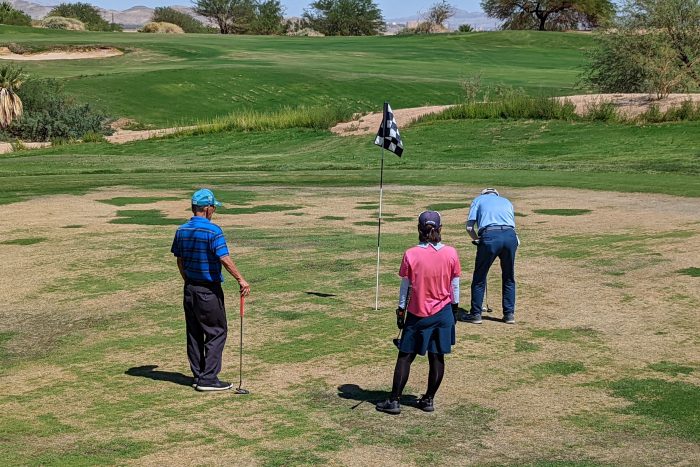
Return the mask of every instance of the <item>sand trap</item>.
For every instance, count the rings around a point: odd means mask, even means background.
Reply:
[[[647,111],[651,105],[658,105],[660,110],[664,112],[672,107],[679,107],[684,101],[691,100],[696,103],[700,103],[700,94],[671,94],[662,99],[657,99],[655,95],[645,94],[627,94],[620,93],[616,94],[598,94],[567,96],[557,98],[560,100],[570,100],[576,107],[576,113],[580,115],[586,114],[590,107],[604,103],[611,103],[623,114],[628,117],[634,117]]]
[[[343,136],[355,136],[376,133],[381,123],[382,117],[382,112],[377,112],[366,115],[352,121],[340,123],[330,129],[334,133]],[[412,122],[425,115],[440,112],[452,106],[449,105],[441,105],[439,106],[430,106],[400,109],[393,109],[395,118],[400,128]]]
[[[114,48],[103,48],[79,50],[58,50],[28,54],[19,54],[13,53],[8,47],[0,47],[0,59],[8,60],[27,61],[58,60],[69,60],[88,59],[105,58],[123,55],[123,52]]]

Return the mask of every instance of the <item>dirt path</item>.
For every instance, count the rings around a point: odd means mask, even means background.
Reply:
[[[97,59],[123,55],[123,52],[114,48],[104,48],[81,50],[57,50],[44,52],[25,54],[19,54],[13,53],[8,47],[0,47],[0,59],[6,60],[25,61],[69,60],[90,59]]]
[[[382,112],[378,112],[365,115],[349,122],[340,123],[330,129],[332,132],[341,136],[355,136],[375,133],[381,124],[382,116]],[[450,107],[450,105],[443,105],[439,106],[430,106],[400,109],[394,109],[394,116],[400,128],[412,122],[425,115],[440,112]]]

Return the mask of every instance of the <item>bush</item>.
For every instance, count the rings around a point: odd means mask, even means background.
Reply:
[[[155,23],[170,23],[179,26],[186,33],[205,33],[216,32],[215,29],[207,27],[201,22],[188,14],[177,10],[171,7],[156,7],[151,21]]]
[[[181,34],[184,33],[183,29],[179,26],[175,24],[164,22],[149,22],[142,27],[138,32],[149,33]]]
[[[31,26],[31,17],[23,12],[16,9],[8,2],[0,3],[0,24],[20,26]]]
[[[86,28],[84,23],[74,18],[70,18],[57,16],[48,16],[41,21],[41,27],[52,29],[72,30],[81,31],[85,30]]]
[[[467,24],[463,24],[458,27],[458,31],[461,33],[466,33],[475,31],[474,30],[474,29],[471,25]]]
[[[48,141],[56,139],[81,139],[88,133],[109,134],[108,117],[101,112],[93,110],[89,104],[79,104],[65,94],[62,87],[58,81],[53,79],[45,80],[30,80],[26,82],[18,93],[24,104],[24,113],[21,119],[14,121],[5,131],[10,137],[31,141]]]
[[[91,4],[77,2],[79,3],[62,3],[55,7],[49,12],[48,16],[59,16],[77,19],[83,22],[87,30],[94,31],[101,31],[122,30],[118,25],[112,25],[102,18],[98,9]]]

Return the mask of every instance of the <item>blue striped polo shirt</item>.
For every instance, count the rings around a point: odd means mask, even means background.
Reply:
[[[180,226],[176,231],[171,250],[176,257],[182,258],[186,277],[190,280],[201,282],[223,282],[220,258],[230,254],[221,228],[204,217],[193,216],[190,221]]]

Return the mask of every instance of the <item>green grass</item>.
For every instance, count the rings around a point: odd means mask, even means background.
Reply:
[[[584,62],[584,50],[592,44],[592,38],[582,35],[559,33],[542,34],[526,31],[404,37],[348,37],[306,38],[205,35],[172,36],[145,34],[71,32],[0,26],[0,45],[15,43],[26,48],[45,49],[60,45],[110,45],[127,51],[123,56],[100,60],[25,62],[22,66],[33,76],[56,77],[62,80],[71,94],[116,116],[132,118],[144,124],[171,125],[175,123],[193,123],[218,116],[253,111],[273,112],[289,107],[321,107],[339,104],[352,110],[378,110],[386,97],[391,96],[394,108],[459,102],[462,96],[461,81],[470,75],[479,74],[484,84],[501,83],[522,88],[531,93],[560,94],[572,93],[578,72],[577,67]],[[387,74],[384,58],[392,54],[391,74]]]
[[[343,220],[346,218],[342,216],[338,216],[326,215],[327,216],[322,216],[318,219],[323,220]]]
[[[679,374],[688,375],[692,373],[695,369],[693,367],[676,363],[665,361],[654,363],[648,365],[650,369],[660,372],[668,374],[672,376],[676,376]]]
[[[110,220],[110,223],[117,224],[123,224],[154,225],[180,225],[186,221],[185,216],[181,219],[177,219],[167,218],[160,210],[152,209],[147,210],[117,210],[117,218]]]
[[[549,215],[562,216],[576,216],[591,213],[592,211],[588,209],[536,209],[532,211],[539,214]]]
[[[296,210],[301,208],[301,206],[287,205],[257,205],[259,206],[245,207],[225,208],[227,207],[218,208],[218,211],[223,214],[252,214],[264,212],[280,212],[285,211]]]
[[[553,361],[551,362],[546,362],[534,365],[531,368],[532,373],[538,378],[542,378],[547,376],[558,375],[567,376],[576,373],[585,371],[585,367],[581,362],[558,361]]]
[[[132,204],[149,204],[154,203],[160,201],[172,201],[179,200],[182,198],[174,197],[114,197],[114,198],[98,200],[103,203],[110,204],[116,206],[124,206]]]
[[[521,338],[517,338],[515,342],[515,352],[536,352],[540,350],[541,346],[535,343]]]
[[[426,209],[441,212],[439,211],[444,211],[456,209],[466,209],[469,207],[465,200],[465,202],[451,202],[435,203],[428,205]]]
[[[690,276],[693,277],[700,277],[700,268],[696,267],[690,267],[688,268],[687,268],[676,271],[677,273]]]
[[[620,397],[630,401],[631,405],[621,411],[625,413],[643,416],[663,423],[667,429],[676,435],[697,443],[700,439],[700,420],[697,409],[700,405],[700,388],[693,384],[652,379],[623,379],[607,384],[615,397]]]
[[[588,328],[564,328],[560,329],[534,329],[530,331],[533,338],[540,338],[562,342],[571,342],[588,339],[594,339],[599,337],[599,332]]]
[[[45,237],[30,237],[26,238],[19,238],[0,242],[0,244],[11,245],[21,245],[25,246],[27,245],[31,245],[43,242],[47,240]]]

